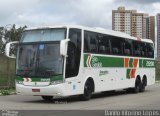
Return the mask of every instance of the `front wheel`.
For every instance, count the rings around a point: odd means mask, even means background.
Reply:
[[[46,101],[51,101],[53,98],[53,96],[42,96],[42,99]]]
[[[84,88],[84,92],[82,96],[81,94],[81,99],[85,101],[89,100],[91,98],[92,94],[92,85],[90,81],[87,81],[85,84]]]

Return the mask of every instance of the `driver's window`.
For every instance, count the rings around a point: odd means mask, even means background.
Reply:
[[[69,30],[69,37],[70,41],[68,43],[68,47],[67,52],[68,56],[66,62],[66,78],[71,77],[77,76],[79,71],[80,60],[81,52],[81,30],[79,29],[73,29],[73,28]]]

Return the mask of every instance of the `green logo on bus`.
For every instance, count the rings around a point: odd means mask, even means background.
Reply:
[[[99,57],[88,55],[86,63],[87,65],[87,67],[102,67],[102,62],[99,61],[98,58]]]

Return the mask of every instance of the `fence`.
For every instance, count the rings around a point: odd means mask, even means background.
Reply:
[[[8,88],[16,86],[15,85],[15,59],[10,59],[2,55],[0,55],[0,88]]]

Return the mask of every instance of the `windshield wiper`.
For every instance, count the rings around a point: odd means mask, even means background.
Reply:
[[[17,74],[23,76],[31,76],[31,74],[33,71],[34,70],[30,70],[18,69],[20,70],[16,70],[18,71]]]
[[[45,70],[41,71],[43,70],[40,70],[36,71],[36,76],[40,76],[47,77],[52,76],[56,73],[55,72],[54,70]]]

